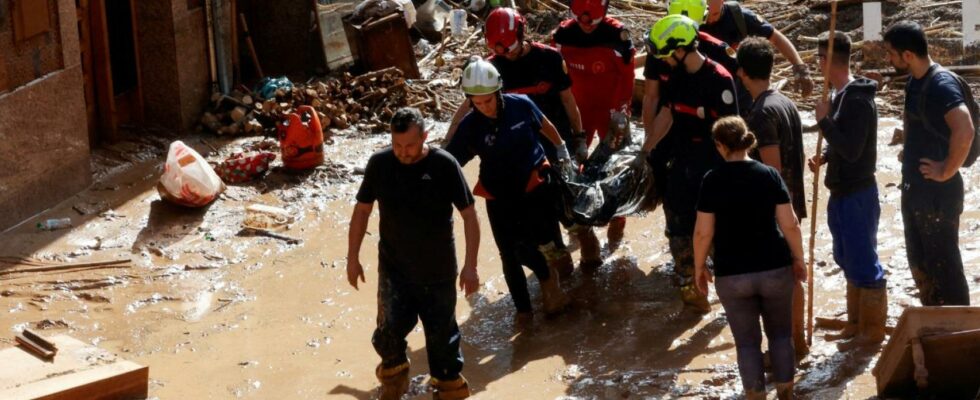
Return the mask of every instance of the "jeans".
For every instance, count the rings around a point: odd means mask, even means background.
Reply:
[[[761,351],[762,331],[759,321],[761,316],[769,346],[773,377],[776,383],[792,382],[795,370],[795,358],[792,340],[792,301],[795,278],[791,267],[786,267],[773,270],[720,277],[717,277],[715,287],[722,304],[735,341],[739,370],[744,390],[765,390],[765,381],[762,349]]]
[[[928,183],[912,183],[904,186],[901,203],[909,267],[918,288],[921,302],[926,306],[951,305],[970,305],[968,284],[965,277],[961,254],[958,247],[959,231],[959,219],[963,210],[964,192],[962,177],[958,174],[954,178],[942,184]]]
[[[377,326],[372,338],[372,343],[376,351],[382,359],[382,367],[392,368],[408,361],[406,336],[415,328],[418,321],[422,322],[425,336],[426,348],[431,376],[440,380],[452,380],[458,378],[463,366],[463,355],[460,348],[461,334],[455,318],[456,294],[454,280],[430,284],[411,284],[385,273],[383,266],[379,274]]]
[[[833,253],[835,262],[841,267],[848,281],[857,287],[869,289],[885,287],[884,271],[879,261],[877,253],[877,233],[881,210],[879,202],[877,186],[873,185],[857,192],[844,195],[831,195],[827,208],[828,225],[833,238]]]

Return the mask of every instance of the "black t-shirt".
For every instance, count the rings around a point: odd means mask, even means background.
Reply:
[[[942,185],[938,182],[926,180],[919,170],[919,160],[924,157],[937,161],[945,160],[949,153],[948,141],[927,130],[922,122],[916,117],[919,113],[920,97],[926,80],[910,77],[906,86],[905,109],[906,125],[902,172],[904,183],[932,185]],[[930,124],[943,138],[950,138],[950,129],[945,120],[945,114],[951,110],[964,104],[966,99],[956,79],[946,71],[936,72],[928,84],[927,94],[929,98],[924,100],[925,108],[924,113]],[[934,64],[929,69],[938,68],[939,64]]]
[[[715,225],[713,243],[715,251],[713,256],[715,275],[724,276],[766,271],[791,265],[792,257],[788,244],[778,226],[775,213],[777,205],[789,203],[789,194],[778,172],[774,169],[756,161],[727,162],[711,171],[704,177],[698,202],[698,211],[715,215]]]
[[[804,176],[804,152],[802,133],[802,125],[798,111],[794,103],[779,91],[769,90],[760,95],[755,101],[747,119],[748,128],[756,135],[759,148],[772,145],[779,146],[782,168],[781,175],[792,196],[793,207],[797,217],[802,219],[807,216],[806,210]],[[754,150],[752,157],[761,161],[758,150]]]
[[[571,126],[560,96],[561,92],[570,88],[572,83],[562,56],[556,49],[537,42],[531,42],[528,53],[513,61],[501,56],[492,56],[489,60],[497,69],[503,81],[503,88],[506,93],[527,95],[550,121],[555,125],[562,137],[569,137]]]
[[[451,155],[443,150],[430,147],[429,154],[414,164],[407,165],[400,162],[390,148],[374,154],[368,162],[362,184],[356,196],[357,202],[372,203],[378,200],[380,215],[380,234],[379,249],[380,267],[393,276],[411,283],[426,284],[455,279],[457,266],[453,230],[452,207],[462,210],[475,203],[459,165]]]
[[[730,2],[726,2],[721,16],[717,22],[709,24],[707,23],[700,25],[700,30],[706,32],[736,48],[745,37],[750,36],[759,36],[768,39],[773,35],[775,28],[761,17],[750,10],[737,4],[731,4],[740,8],[745,22],[746,35],[742,35],[738,28],[733,12],[729,7]]]

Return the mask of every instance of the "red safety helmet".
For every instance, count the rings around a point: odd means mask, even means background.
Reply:
[[[526,21],[517,11],[511,8],[500,7],[493,10],[488,16],[485,23],[485,34],[487,46],[495,53],[499,55],[506,54],[516,49],[523,40]]]
[[[603,20],[606,15],[609,3],[608,0],[572,0],[571,5],[571,11],[572,13],[580,23],[586,24],[597,25]]]

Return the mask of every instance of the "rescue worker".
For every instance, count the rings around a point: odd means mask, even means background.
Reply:
[[[959,246],[959,225],[964,203],[964,182],[959,170],[968,158],[974,145],[977,116],[972,114],[967,104],[973,104],[972,93],[962,85],[960,78],[933,62],[929,54],[925,33],[919,24],[909,21],[901,21],[890,27],[883,37],[890,62],[900,74],[909,73],[910,77],[905,89],[905,138],[902,163],[902,211],[908,260],[923,306],[953,305],[970,305],[970,297]]]
[[[789,191],[794,212],[798,219],[806,217],[806,206],[803,176],[804,160],[802,130],[802,124],[796,104],[778,90],[771,87],[770,78],[774,63],[774,52],[770,42],[760,37],[751,37],[743,41],[737,52],[739,68],[736,73],[751,96],[752,102],[746,119],[749,129],[756,135],[758,147],[749,153],[752,157],[772,167],[778,171]],[[804,358],[809,350],[805,339],[804,320],[804,290],[801,282],[794,285],[793,298],[793,337],[797,360]]]
[[[672,69],[663,92],[660,109],[643,146],[644,151],[653,151],[654,157],[665,157],[666,161],[653,160],[654,164],[668,165],[666,187],[663,205],[666,218],[666,230],[683,301],[692,309],[701,312],[711,311],[706,295],[696,290],[693,280],[694,267],[692,238],[696,216],[696,204],[702,179],[705,173],[723,162],[711,138],[711,126],[721,117],[739,114],[733,78],[723,66],[707,58],[697,50],[698,24],[684,15],[675,14],[664,17],[653,26],[648,37],[649,57],[656,57],[668,63]],[[665,139],[669,141],[667,153],[661,154],[655,150]]]
[[[585,139],[578,108],[571,90],[571,82],[562,56],[555,48],[539,43],[525,40],[526,19],[512,8],[496,8],[488,16],[485,23],[486,44],[493,54],[487,61],[494,65],[502,78],[504,93],[524,94],[529,97],[555,127],[566,144],[568,151],[576,153],[579,163],[585,160]],[[544,251],[550,263],[555,263],[561,275],[565,277],[571,274],[573,267],[572,262],[562,238],[560,228],[555,227],[555,246]],[[456,112],[447,134],[447,141],[451,140],[461,120],[473,107],[468,99],[462,102]],[[557,162],[556,148],[547,139],[540,137],[549,160],[553,163]],[[594,253],[599,251],[596,243]]]
[[[708,0],[709,10],[705,23],[701,25],[700,29],[725,42],[733,48],[737,49],[742,41],[749,36],[760,36],[769,40],[792,65],[795,77],[794,86],[806,98],[813,92],[813,82],[807,66],[803,61],[792,42],[783,34],[762,18],[736,1],[714,0]]]
[[[867,78],[850,74],[850,63],[851,40],[844,32],[835,32],[832,59],[827,67],[829,33],[822,34],[818,39],[817,57],[820,69],[830,72],[823,77],[829,80],[834,90],[828,102],[817,102],[816,117],[827,143],[823,153],[810,159],[811,170],[818,164],[828,163],[825,184],[830,191],[827,209],[827,220],[833,240],[834,260],[843,271],[847,281],[846,293],[847,323],[839,335],[829,335],[830,340],[857,337],[838,346],[842,351],[860,345],[880,344],[884,339],[887,314],[887,295],[885,274],[877,254],[877,232],[881,211],[877,183],[875,178],[878,114],[875,102],[877,83]]]
[[[479,155],[480,159],[479,179],[474,193],[485,198],[489,221],[500,255],[505,278],[517,311],[515,327],[519,329],[526,327],[532,320],[532,306],[522,265],[529,267],[539,279],[546,314],[552,315],[562,310],[570,301],[558,284],[559,277],[554,265],[549,265],[539,248],[554,240],[553,230],[557,225],[556,195],[548,180],[550,165],[537,136],[543,135],[557,148],[559,167],[570,168],[571,162],[565,144],[552,124],[529,98],[523,95],[503,94],[500,76],[492,64],[475,56],[465,68],[462,78],[462,89],[475,110],[464,117],[446,149],[463,165]]]
[[[435,399],[464,399],[470,394],[466,379],[461,375],[463,356],[460,348],[461,334],[455,319],[456,295],[454,285],[457,267],[453,233],[452,206],[457,207],[463,219],[466,244],[464,267],[459,274],[459,285],[468,295],[478,290],[477,260],[479,243],[479,225],[474,206],[475,202],[458,163],[445,151],[426,145],[427,133],[423,117],[416,108],[401,108],[391,119],[392,146],[371,156],[366,167],[363,181],[356,195],[357,202],[350,223],[347,262],[347,279],[356,290],[359,281],[366,282],[359,255],[374,202],[378,202],[380,211],[379,232],[378,319],[371,342],[382,359],[375,372],[381,382],[380,399],[396,400],[406,393],[409,383],[409,366],[406,337],[421,319],[424,329],[429,366]]]
[[[630,114],[634,80],[634,47],[628,31],[620,21],[607,16],[608,0],[572,0],[570,8],[574,18],[563,21],[553,35],[553,42],[567,63],[572,81],[572,91],[579,107],[586,140],[585,148],[589,147],[596,134],[602,140],[607,135],[611,114],[615,112]],[[601,263],[597,240],[591,228],[582,227],[579,231],[579,240],[583,249],[584,265],[595,267]],[[615,250],[622,242],[626,222],[625,217],[615,217],[610,221],[607,231],[609,250]],[[579,142],[576,147],[576,156],[582,158],[583,147]]]

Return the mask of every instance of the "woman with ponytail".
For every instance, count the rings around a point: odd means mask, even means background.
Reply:
[[[807,280],[803,263],[802,237],[786,185],[776,170],[749,157],[748,153],[756,144],[755,136],[740,117],[725,117],[714,124],[712,134],[717,150],[727,162],[707,173],[703,180],[697,207],[698,212],[694,236],[695,284],[701,292],[707,294],[709,284],[717,276],[715,286],[735,340],[739,370],[747,399],[766,399],[763,365],[761,315],[769,345],[774,382],[779,400],[792,398],[795,359],[791,331],[791,308],[794,283]],[[713,245],[713,272],[706,267],[707,254]]]

